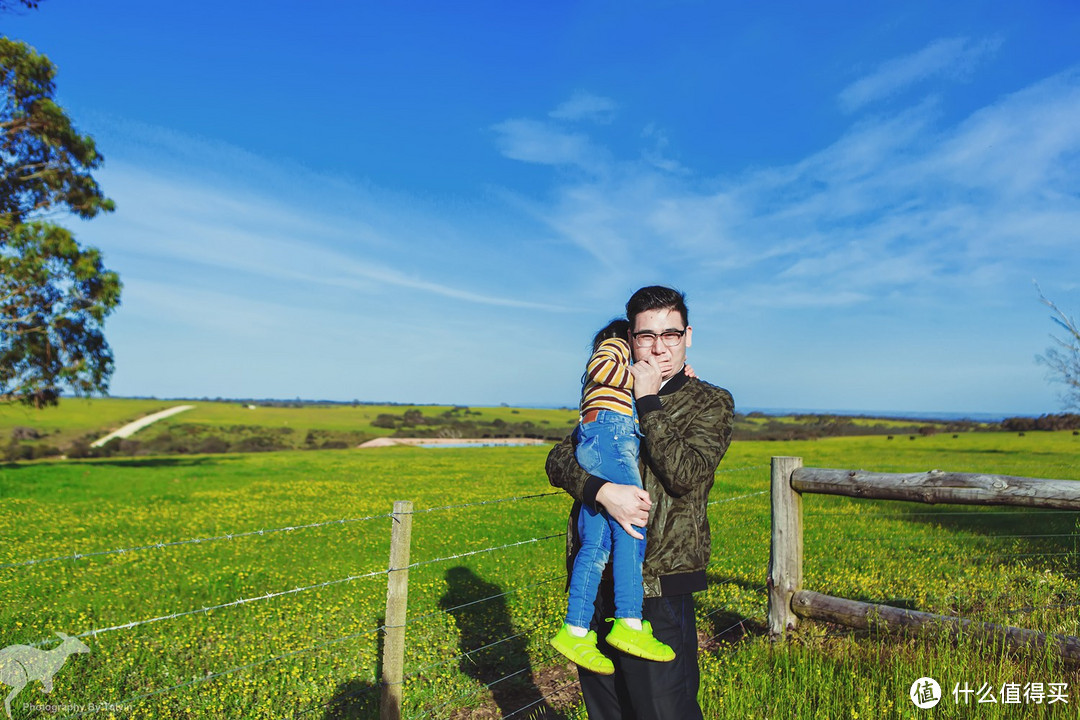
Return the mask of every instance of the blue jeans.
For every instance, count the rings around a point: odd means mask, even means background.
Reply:
[[[641,618],[643,597],[642,568],[646,547],[645,540],[634,539],[602,509],[598,511],[582,505],[578,517],[578,531],[581,547],[575,558],[570,579],[568,607],[566,622],[577,627],[589,627],[602,574],[610,556],[614,581],[615,618]],[[575,432],[577,462],[591,474],[613,483],[643,487],[638,466],[639,440],[635,418],[610,410],[600,410],[595,421],[579,425]],[[636,528],[644,536],[645,528]]]

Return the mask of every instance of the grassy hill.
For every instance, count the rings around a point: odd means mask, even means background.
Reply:
[[[174,454],[348,448],[382,436],[474,438],[519,437],[562,439],[578,419],[576,410],[417,405],[324,404],[247,401],[167,401],[117,398],[81,399],[63,399],[58,407],[37,410],[16,405],[0,406],[0,435],[7,460],[26,460],[63,454],[70,456]],[[130,421],[181,403],[195,408],[149,426],[130,439],[113,441],[103,450],[90,450],[89,444]]]
[[[66,398],[56,407],[40,410],[12,405],[0,406],[0,460],[23,461],[63,455],[74,458],[110,456],[345,449],[379,437],[483,438],[525,437],[557,441],[571,431],[577,421],[576,408],[552,409],[380,404],[283,401],[166,400],[110,398],[84,399]],[[795,441],[827,437],[877,435],[908,437],[998,430],[1004,425],[967,421],[951,422],[809,414],[772,416],[756,412],[736,415],[734,433],[735,440]],[[104,449],[92,449],[89,444],[119,427],[145,415],[183,403],[195,408],[151,425],[128,440],[112,440]],[[1078,426],[1079,416],[1046,416],[1040,419],[1019,419],[1006,427],[1020,430],[1063,429]]]

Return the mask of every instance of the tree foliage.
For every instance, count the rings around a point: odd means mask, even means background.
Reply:
[[[102,330],[103,320],[119,304],[120,284],[118,276],[104,267],[98,250],[80,247],[69,230],[44,220],[53,211],[67,211],[85,219],[115,209],[112,201],[105,197],[90,172],[103,162],[91,137],[79,134],[62,108],[53,101],[55,68],[49,60],[24,43],[0,37],[0,402],[18,401],[40,407],[55,403],[64,387],[78,394],[106,391],[114,360]]]
[[[1052,321],[1064,331],[1064,336],[1052,335],[1053,345],[1037,358],[1039,362],[1050,369],[1051,379],[1064,385],[1065,389],[1060,396],[1064,407],[1080,409],[1080,328],[1076,321],[1040,292],[1040,300],[1053,311]]]
[[[113,202],[105,197],[90,171],[99,167],[103,161],[92,138],[77,132],[64,110],[52,99],[55,92],[55,68],[49,59],[24,43],[0,37],[0,173],[0,242],[4,233],[33,215],[56,208],[65,208],[85,219],[115,208]]]
[[[40,407],[57,402],[60,386],[66,386],[78,393],[89,393],[106,387],[113,368],[113,357],[103,333],[103,320],[119,303],[120,283],[117,274],[104,268],[98,250],[80,247],[66,228],[43,222],[30,222],[16,227],[6,247],[0,250],[0,401],[17,400]]]
[[[36,9],[41,0],[0,0],[0,12],[13,12],[21,6],[30,9]]]

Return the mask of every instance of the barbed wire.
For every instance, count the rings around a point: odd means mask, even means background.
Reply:
[[[567,688],[579,684],[579,680],[575,679],[561,685],[550,692],[542,696],[538,699],[506,715],[502,716],[501,720],[505,720],[538,704],[545,701]]]
[[[76,637],[86,637],[192,615],[205,614],[217,610],[284,596],[436,563],[464,558],[563,537],[561,532],[554,534],[412,563],[401,568],[392,568],[238,600],[209,607],[185,611],[84,632]],[[146,545],[137,547],[3,564],[0,569],[19,567],[58,561],[79,559],[284,532],[392,517],[394,512],[362,518],[353,518],[303,525]],[[125,699],[118,704],[131,703],[324,648],[330,645],[386,630],[386,624],[376,628],[334,639],[218,672],[209,673],[175,685]],[[534,633],[546,623],[540,623],[528,629],[421,668],[401,682],[417,677],[428,670]],[[864,515],[874,520],[892,517],[904,519],[920,516],[967,516],[1036,514],[1030,510],[1018,510],[903,513]],[[543,493],[414,510],[409,515],[532,499],[565,494],[557,490]],[[561,573],[545,580],[484,598],[470,601],[446,610],[438,610],[408,621],[406,625],[428,618],[527,590],[560,579]],[[473,690],[455,696],[429,712],[437,712],[454,700],[472,695],[533,669],[531,661],[526,666]],[[988,538],[962,538],[973,541],[1004,539],[1041,539],[1075,537],[1072,533],[1049,535],[1007,535]],[[969,556],[976,558],[1073,556],[1073,552],[1055,553],[1012,553]],[[1077,607],[1080,603],[1064,603],[1043,608],[1027,607],[1001,611],[1008,614]],[[768,489],[709,501],[708,506],[769,494]],[[509,718],[528,709],[576,682],[573,681],[502,717]],[[749,618],[743,618],[710,638],[710,642],[745,623]],[[811,511],[804,514],[812,516],[843,515],[851,518],[851,512]],[[765,465],[725,469],[716,472],[736,472],[759,469]],[[1038,515],[1079,512],[1071,510],[1039,510]],[[705,614],[706,619],[729,608],[719,607]],[[553,653],[536,662],[543,663],[561,656]],[[377,685],[353,694],[362,695],[378,689]],[[750,591],[757,594],[768,589],[765,585]],[[298,712],[297,716],[311,712],[323,705]],[[740,584],[735,580],[724,580],[719,584]],[[873,537],[859,537],[858,541],[874,541]],[[67,717],[79,717],[88,713],[84,712]]]
[[[524,631],[500,639],[487,644],[483,646],[464,651],[453,657],[442,660],[428,665],[415,671],[404,678],[403,682],[411,678],[418,678],[425,672],[429,670],[483,651],[512,640],[527,636],[541,628],[554,625],[553,621],[549,620],[547,621],[538,623]]]
[[[124,554],[148,550],[170,548],[185,545],[207,543],[280,533],[367,521],[393,517],[395,513],[391,512],[359,518],[348,518],[276,528],[227,533],[221,535],[195,538],[173,541],[163,541],[137,546],[35,559],[0,564],[0,570],[68,560],[75,561],[90,558]],[[460,504],[433,507],[400,514],[420,514],[449,509],[464,508],[543,497],[562,494],[562,490],[543,493]]]
[[[488,683],[483,684],[479,687],[471,689],[453,696],[447,701],[425,713],[424,717],[440,717],[435,714],[452,702],[474,695],[485,689],[491,689],[493,686],[526,672],[532,672],[533,668],[531,661],[528,665]],[[547,662],[556,657],[561,657],[560,653],[554,652],[539,659],[538,664],[542,664]]]
[[[411,514],[415,515],[450,509],[458,509],[472,507],[515,501],[566,494],[562,491],[558,490],[547,492],[508,498],[497,499],[475,502],[432,507],[418,510],[414,509],[411,513],[399,513],[402,514]]]
[[[384,631],[386,626],[381,626],[350,635],[340,637],[311,646],[231,668],[227,670],[211,673],[161,689],[142,694],[129,697],[112,704],[122,706],[169,692],[212,680],[241,671],[268,664],[284,659],[322,649],[331,645]],[[81,717],[97,710],[87,710],[73,715],[66,715],[61,717]]]
[[[530,539],[495,547],[491,547],[445,557],[422,561],[399,568],[393,568],[371,572],[277,592],[268,592],[262,595],[243,598],[229,602],[155,617],[82,632],[74,637],[92,637],[112,631],[131,629],[145,625],[194,615],[205,614],[218,610],[300,593],[340,584],[387,574],[394,571],[409,569],[424,565],[456,559],[546,540],[563,536],[559,534]],[[29,644],[33,646],[40,646],[52,640],[44,639]]]
[[[750,493],[733,497],[723,498],[709,501],[706,505],[711,506],[720,503],[730,502],[757,496],[768,494],[769,491],[760,491],[758,492]]]
[[[1080,607],[1080,602],[1064,603],[1036,607],[1032,606],[1008,609],[1000,611],[1007,615],[1026,613],[1033,613],[1042,610],[1059,610],[1070,609]]]
[[[346,693],[342,695],[336,695],[327,702],[313,705],[303,710],[299,710],[293,714],[292,718],[297,718],[308,714],[312,712],[324,710],[333,704],[338,704],[344,701],[358,698],[376,691],[381,691],[383,686],[377,679],[373,679],[370,686],[357,691]]]
[[[134,547],[59,556],[4,564],[0,564],[0,569],[5,569],[68,560],[78,561],[82,559],[135,552],[146,550],[168,548],[191,544],[197,544],[257,536],[352,523],[391,517],[391,512],[362,518],[351,518],[300,525],[235,533],[228,533],[223,535],[166,542],[158,542]]]
[[[450,608],[437,610],[411,619],[406,622],[406,626],[429,618],[438,615],[448,614],[460,609],[520,592],[524,590],[532,589],[565,577],[565,573],[559,573],[551,577],[526,586],[521,586],[505,592],[480,599],[470,601]]]
[[[1071,538],[1080,540],[1080,535],[1074,532],[1069,533],[1051,534],[1003,534],[968,536],[958,536],[949,540],[949,544],[961,542],[989,542],[1004,539],[1036,539]],[[872,542],[879,544],[902,546],[916,544],[917,541],[899,539],[894,536],[883,536],[864,535],[855,537],[844,538],[845,541],[856,542]],[[928,542],[932,538],[923,538]],[[935,542],[941,538],[934,538]]]
[[[804,510],[803,516],[831,516],[842,515],[846,517],[860,517],[870,519],[906,519],[914,517],[951,517],[955,516],[980,517],[992,515],[1020,515],[1025,514],[1045,516],[1050,515],[1077,514],[1080,510],[1057,509],[1049,508],[1019,507],[1009,510],[985,510],[977,509],[985,506],[971,505],[971,509],[963,511],[932,511],[887,513],[871,512],[861,513],[853,515],[849,509],[833,511],[819,510]],[[847,497],[848,500],[857,501],[864,503],[873,498],[855,498]],[[878,502],[899,502],[891,500],[878,500]],[[844,496],[829,496],[839,498]],[[914,501],[898,501],[902,502],[916,502]]]
[[[382,570],[338,579],[278,592],[269,592],[263,595],[240,599],[230,602],[156,617],[83,632],[75,636],[79,638],[86,637],[95,637],[101,634],[118,630],[126,630],[157,622],[189,616],[209,613],[213,611],[304,592],[362,579],[388,574],[390,570]],[[46,641],[39,641],[38,645]]]
[[[392,570],[410,569],[425,565],[468,557],[480,554],[543,541],[558,537],[560,538],[565,537],[565,533],[559,533],[551,535],[528,539],[500,546],[481,549],[444,557],[421,561],[407,565],[401,568],[396,568]]]

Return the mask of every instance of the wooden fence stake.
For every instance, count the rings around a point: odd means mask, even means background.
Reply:
[[[408,573],[413,505],[411,501],[396,501],[394,505],[389,566],[382,668],[382,687],[380,709],[380,720],[400,720],[403,690],[405,638],[405,626],[407,614]]]
[[[771,498],[772,512],[770,561],[767,581],[769,634],[776,638],[798,626],[798,616],[792,611],[791,602],[793,594],[802,588],[803,537],[801,495],[791,487],[792,473],[803,464],[800,457],[773,457],[771,471]]]

